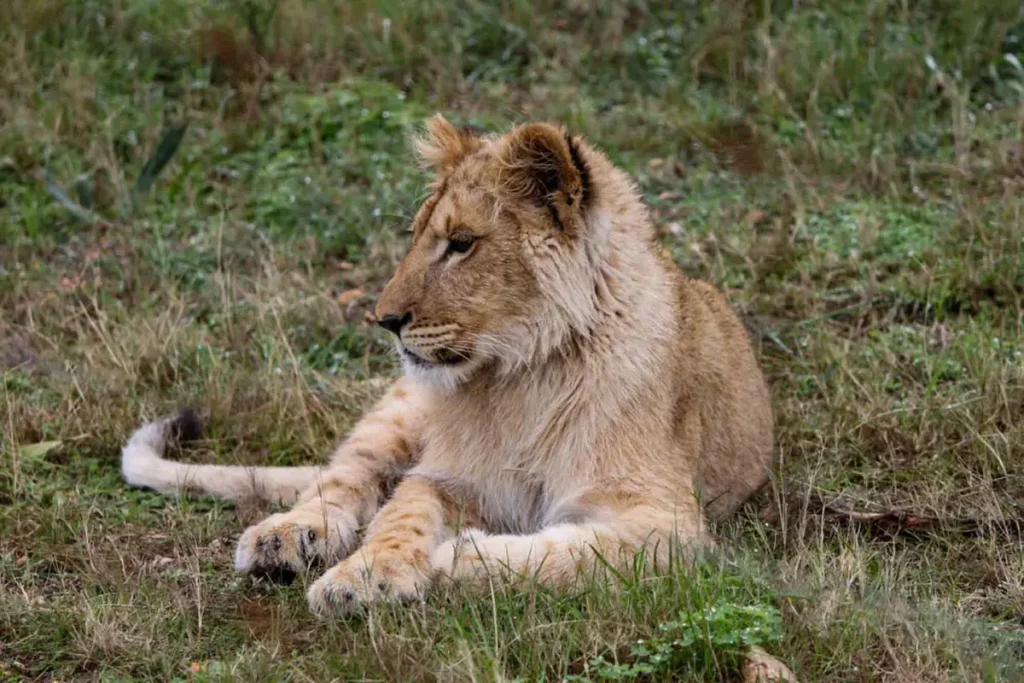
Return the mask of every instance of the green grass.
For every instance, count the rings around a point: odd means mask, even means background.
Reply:
[[[1024,69],[1024,17],[1011,2],[691,2],[683,11],[661,2],[325,2],[11,0],[0,7],[0,467],[0,680],[737,680],[741,647],[757,642],[808,681],[1024,681]],[[770,487],[719,529],[721,549],[692,568],[587,585],[581,594],[559,595],[539,588],[480,597],[444,591],[422,605],[326,624],[307,613],[303,586],[261,586],[230,571],[233,539],[266,510],[162,497],[122,486],[118,447],[140,422],[191,405],[206,413],[210,439],[181,458],[281,465],[322,460],[397,369],[383,337],[364,319],[406,244],[406,226],[427,189],[404,138],[426,116],[439,110],[457,121],[493,130],[527,119],[554,119],[585,135],[635,176],[680,267],[725,289],[748,322],[773,389],[781,463]],[[187,123],[179,148],[157,176],[151,160],[168,131]]]

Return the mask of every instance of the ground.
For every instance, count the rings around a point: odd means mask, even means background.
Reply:
[[[0,680],[737,680],[742,647],[757,643],[808,681],[1024,680],[1024,66],[1024,14],[1006,0],[806,3],[696,0],[676,8],[651,0],[481,3],[177,0],[7,0],[0,13]],[[731,520],[718,525],[719,552],[662,576],[622,576],[567,596],[535,588],[480,597],[445,589],[423,604],[321,623],[307,613],[303,582],[272,587],[232,573],[231,546],[244,526],[268,511],[249,505],[166,498],[122,485],[118,448],[139,423],[191,405],[207,419],[206,440],[175,457],[214,462],[282,465],[321,461],[398,368],[384,335],[366,317],[407,241],[406,227],[427,186],[406,145],[406,135],[434,111],[485,130],[501,130],[514,121],[550,119],[584,135],[635,176],[680,267],[723,288],[748,323],[773,390],[780,460],[771,485]]]

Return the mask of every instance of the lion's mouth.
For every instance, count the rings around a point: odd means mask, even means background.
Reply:
[[[457,353],[449,349],[441,349],[434,353],[434,360],[429,360],[401,345],[401,351],[404,358],[417,365],[424,366],[438,366],[436,365],[451,366],[458,365],[467,361],[468,357],[466,355]]]

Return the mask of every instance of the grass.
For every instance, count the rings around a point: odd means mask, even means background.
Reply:
[[[736,680],[739,647],[756,641],[808,681],[1024,681],[1024,121],[1024,18],[1012,2],[984,1],[790,3],[699,0],[679,9],[662,2],[325,2],[11,0],[0,7],[0,489],[0,680]],[[780,465],[770,487],[718,530],[723,548],[697,565],[659,577],[625,577],[569,597],[539,589],[477,597],[450,592],[407,610],[375,609],[364,619],[319,624],[307,614],[302,586],[260,586],[230,571],[233,538],[266,510],[162,497],[122,486],[118,470],[119,445],[138,423],[190,404],[206,412],[210,439],[182,458],[281,465],[321,460],[397,369],[383,337],[364,318],[403,250],[406,226],[426,188],[403,138],[425,116],[438,110],[461,122],[492,130],[525,119],[558,119],[606,150],[639,181],[667,244],[684,270],[724,288],[749,324],[774,393]],[[153,157],[170,130],[187,124],[181,143],[159,175]]]

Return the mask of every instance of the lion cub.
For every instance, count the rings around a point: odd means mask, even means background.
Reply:
[[[122,451],[125,480],[166,492],[194,490],[229,498],[255,495],[296,506],[246,530],[237,542],[236,570],[291,577],[315,564],[330,565],[308,591],[310,606],[317,611],[421,595],[438,576],[460,581],[525,574],[549,584],[566,585],[599,554],[609,563],[630,563],[639,551],[662,566],[675,548],[706,542],[701,515],[723,516],[766,482],[772,461],[772,416],[768,390],[744,329],[724,297],[709,285],[685,278],[658,246],[646,207],[632,181],[597,150],[558,127],[541,123],[519,125],[503,136],[479,136],[459,130],[437,115],[417,143],[420,157],[436,174],[431,193],[413,220],[411,247],[377,302],[376,318],[393,336],[406,374],[359,423],[324,468],[248,468],[186,465],[161,458],[170,421],[145,425]],[[356,531],[366,525],[362,545]]]

